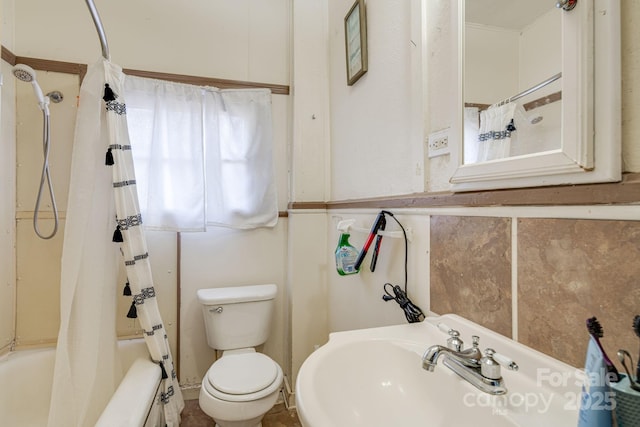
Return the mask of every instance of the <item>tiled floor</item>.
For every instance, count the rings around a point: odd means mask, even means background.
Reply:
[[[262,427],[302,427],[296,413],[295,410],[288,411],[283,404],[276,404],[265,416],[262,421]],[[202,412],[198,405],[198,400],[185,400],[185,408],[182,413],[182,418],[181,427],[212,427],[215,425],[212,419]]]

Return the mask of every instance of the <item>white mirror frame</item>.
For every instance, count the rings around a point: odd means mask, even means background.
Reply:
[[[620,0],[578,0],[578,4],[574,10],[567,12],[559,10],[563,15],[563,32],[572,36],[563,36],[562,93],[562,144],[561,149],[471,164],[462,164],[463,154],[463,123],[464,87],[459,95],[456,122],[460,134],[456,161],[459,165],[450,180],[453,191],[463,191],[620,181],[621,177],[621,101]],[[459,87],[463,87],[464,29],[464,0],[458,0],[458,73]],[[572,86],[565,82],[576,82]]]

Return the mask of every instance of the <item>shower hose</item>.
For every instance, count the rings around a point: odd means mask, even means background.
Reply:
[[[59,222],[58,213],[49,168],[50,134],[50,116],[43,110],[44,123],[43,126],[43,154],[44,156],[40,183],[34,210],[33,223],[34,230],[38,237],[45,239],[51,239],[57,233]],[[52,231],[49,235],[42,234],[39,228],[38,224],[42,194],[46,183],[51,201],[54,217],[54,227]]]

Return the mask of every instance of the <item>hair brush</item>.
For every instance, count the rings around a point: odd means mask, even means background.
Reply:
[[[591,318],[587,319],[586,324],[588,331],[595,341],[599,347],[601,352],[604,359],[607,370],[608,378],[610,382],[620,382],[620,375],[618,371],[610,359],[607,355],[600,341],[603,336],[603,329],[596,317]]]
[[[636,335],[640,338],[640,315],[636,315],[634,318],[633,323],[633,328]],[[640,354],[639,356],[638,363],[636,369],[636,381],[640,381]]]

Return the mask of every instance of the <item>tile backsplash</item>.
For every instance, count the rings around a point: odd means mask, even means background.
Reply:
[[[603,345],[610,358],[616,363],[615,352],[624,347],[636,358],[640,342],[631,329],[633,316],[640,313],[640,221],[491,217],[432,216],[430,224],[431,242],[431,311],[438,313],[456,313],[511,338],[513,326],[517,325],[517,341],[577,367],[583,366],[589,336],[585,324],[587,317],[596,316],[604,329]],[[513,246],[517,255],[512,260]],[[516,274],[512,279],[512,269],[516,269]],[[518,289],[514,296],[511,289]],[[518,221],[513,228],[512,221]]]

